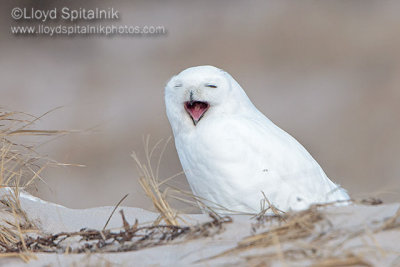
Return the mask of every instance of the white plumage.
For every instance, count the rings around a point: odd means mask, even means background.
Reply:
[[[166,110],[174,135],[176,148],[184,171],[194,194],[206,200],[206,204],[215,209],[221,206],[232,211],[256,213],[260,211],[260,202],[263,198],[263,193],[274,206],[284,211],[305,209],[311,204],[350,199],[346,191],[331,181],[319,165],[300,143],[265,117],[252,103],[238,83],[227,73],[220,69],[210,66],[191,67],[170,79],[165,89]]]

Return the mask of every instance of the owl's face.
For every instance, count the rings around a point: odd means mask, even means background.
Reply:
[[[195,127],[208,117],[222,111],[227,102],[231,88],[230,82],[225,72],[217,68],[210,66],[200,66],[187,69],[172,78],[165,87],[165,98],[167,114],[174,132],[177,130],[182,130],[182,127],[187,128],[191,128]]]

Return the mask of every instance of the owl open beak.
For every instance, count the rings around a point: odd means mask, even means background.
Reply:
[[[207,110],[208,110],[209,106],[210,105],[206,102],[196,101],[188,101],[184,103],[185,110],[187,111],[196,127],[197,124],[201,119],[204,115]]]

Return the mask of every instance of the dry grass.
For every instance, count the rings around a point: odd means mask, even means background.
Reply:
[[[257,229],[262,228],[262,225],[268,222],[268,230],[256,233],[241,240],[236,247],[202,260],[206,261],[222,257],[233,255],[241,255],[246,261],[249,266],[269,266],[270,262],[277,260],[284,265],[292,266],[293,262],[309,262],[309,266],[374,266],[365,257],[365,251],[370,251],[379,252],[380,256],[384,256],[386,252],[375,239],[374,234],[378,234],[383,231],[397,230],[400,229],[400,207],[392,217],[384,218],[379,222],[375,221],[376,226],[374,228],[362,227],[344,230],[336,229],[326,216],[324,208],[328,206],[335,205],[337,203],[330,203],[326,204],[317,204],[304,211],[276,214],[272,216],[265,216],[257,217]],[[357,239],[361,239],[367,236],[373,243],[373,245],[353,246],[345,246],[351,241]],[[357,201],[355,202],[372,205],[377,205],[379,201]],[[360,249],[365,249],[362,253]],[[252,231],[256,232],[255,227]]]
[[[33,130],[29,128],[40,119],[48,113],[46,113],[39,117],[35,117],[24,113],[16,112],[0,111],[0,188],[3,194],[0,203],[0,212],[2,216],[0,223],[0,257],[18,257],[25,261],[35,257],[26,246],[25,239],[26,234],[39,232],[37,227],[31,222],[22,209],[19,199],[19,193],[20,189],[25,189],[34,184],[34,181],[38,179],[44,182],[40,175],[43,170],[51,163],[55,163],[41,156],[35,151],[34,146],[28,146],[17,142],[19,137],[24,136],[50,136],[68,133],[64,131]],[[15,251],[18,244],[21,244],[19,249]]]
[[[329,257],[325,259],[320,260],[313,264],[312,267],[337,267],[356,266],[363,266],[368,267],[373,266],[373,265],[369,263],[364,259],[360,256],[356,255],[350,253],[350,254],[342,256],[343,257]]]
[[[33,124],[52,111],[50,111],[38,117],[19,112],[6,112],[0,110],[0,187],[12,187],[17,186],[24,189],[33,184],[36,179],[44,181],[39,174],[50,164],[58,164],[58,163],[42,156],[35,151],[35,147],[26,145],[23,143],[18,142],[18,138],[24,137],[41,136],[50,136],[66,134],[69,131],[41,130],[29,129]]]
[[[145,163],[142,163],[139,159],[137,154],[134,151],[131,156],[134,159],[140,175],[139,182],[147,196],[149,197],[153,204],[153,205],[160,215],[158,220],[155,221],[154,224],[158,224],[163,220],[167,225],[178,226],[179,224],[178,219],[178,215],[177,211],[173,209],[170,205],[167,200],[168,187],[164,189],[160,188],[165,182],[165,179],[162,183],[159,178],[159,168],[162,156],[171,138],[168,138],[164,143],[161,149],[160,155],[159,155],[155,171],[153,169],[152,162],[154,154],[156,150],[164,140],[161,140],[154,145],[152,149],[150,149],[150,136],[147,136],[144,140],[145,155],[146,159]],[[168,178],[167,180],[172,178]]]
[[[18,257],[27,262],[31,259],[36,257],[27,249],[25,241],[25,233],[33,233],[38,231],[37,227],[29,220],[25,213],[22,209],[18,197],[19,193],[18,191],[18,187],[15,187],[14,190],[10,191],[10,194],[6,196],[1,200],[2,208],[1,212],[4,217],[0,225],[0,257]],[[21,249],[17,251],[13,251],[17,246],[17,244],[22,244]]]
[[[268,231],[247,237],[240,241],[235,248],[228,250],[209,259],[212,259],[233,254],[241,253],[245,251],[260,248],[264,248],[276,245],[280,246],[281,243],[295,240],[305,238],[313,234],[316,223],[323,219],[322,213],[318,212],[314,209],[308,209],[308,210],[299,212],[284,214],[279,213],[273,216],[264,216],[256,218],[259,226],[262,220],[270,222],[277,219],[278,225],[269,227]],[[283,252],[278,249],[278,255],[281,254],[280,257],[283,257]]]
[[[228,217],[212,217],[212,221],[193,226],[155,225],[145,226],[139,227],[138,219],[131,225],[126,219],[122,209],[120,212],[122,220],[122,229],[117,229],[103,230],[85,229],[75,232],[65,232],[49,235],[44,235],[36,237],[28,237],[23,244],[18,242],[18,249],[20,250],[25,246],[31,251],[35,252],[62,253],[87,253],[110,252],[122,252],[133,251],[162,245],[173,242],[186,242],[190,240],[212,236],[221,232],[224,228],[224,224],[233,221]]]

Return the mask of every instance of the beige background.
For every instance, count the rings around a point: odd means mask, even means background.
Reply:
[[[10,11],[14,6],[27,7],[36,1],[8,1],[1,1],[0,106],[39,115],[57,106],[63,106],[46,117],[35,127],[49,129],[91,129],[84,132],[59,138],[38,148],[40,152],[61,162],[84,164],[85,168],[73,167],[48,168],[43,176],[48,184],[39,183],[35,194],[52,201],[76,208],[115,204],[124,194],[131,193],[124,204],[147,208],[151,206],[138,186],[136,169],[129,154],[134,150],[143,156],[142,137],[151,133],[153,143],[172,134],[164,110],[163,87],[171,76],[190,66],[209,64],[224,68],[240,83],[257,107],[273,121],[300,141],[318,161],[331,179],[343,185],[355,197],[377,195],[387,201],[400,200],[400,141],[400,3],[395,1],[250,1],[245,3],[237,1],[199,2],[125,1],[84,2],[83,8],[114,7],[120,11],[122,18],[116,24],[137,25],[163,25],[168,31],[167,35],[146,37],[43,37],[14,36],[10,34],[10,25],[17,25],[10,17]],[[162,179],[182,170],[173,143],[168,146],[161,168]],[[72,6],[79,7],[78,1],[40,1],[36,8]],[[181,177],[173,183],[185,189],[189,188],[185,178]],[[100,21],[106,25],[114,22]]]

